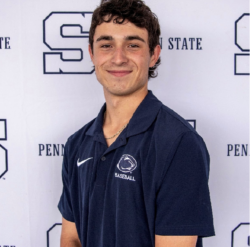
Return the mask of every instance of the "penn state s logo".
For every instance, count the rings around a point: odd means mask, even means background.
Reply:
[[[125,173],[131,172],[130,173],[136,169],[137,165],[137,163],[133,156],[132,156],[128,154],[123,154],[117,165],[117,168],[121,171]]]

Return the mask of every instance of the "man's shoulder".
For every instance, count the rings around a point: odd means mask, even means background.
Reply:
[[[86,133],[93,124],[96,118],[95,118],[89,122],[70,136],[69,137],[67,141],[67,146],[76,146],[80,144],[84,139]]]
[[[163,104],[158,115],[155,127],[157,128],[157,141],[163,146],[171,147],[174,151],[178,146],[180,142],[187,143],[198,149],[206,150],[206,145],[202,137],[198,134],[193,126],[186,120],[174,111],[168,107]]]
[[[167,105],[162,105],[158,115],[157,121],[158,127],[164,130],[163,132],[168,133],[172,133],[172,135],[178,136],[187,132],[192,132],[196,134],[198,134],[197,133],[193,126],[186,120],[173,110],[166,106]]]

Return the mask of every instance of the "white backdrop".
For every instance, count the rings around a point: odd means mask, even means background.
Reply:
[[[59,247],[61,215],[56,207],[62,190],[61,169],[63,146],[69,136],[97,115],[104,101],[102,90],[93,73],[87,74],[93,70],[87,50],[88,32],[92,10],[99,4],[99,0],[88,1],[72,0],[17,0],[13,1],[1,0],[0,5],[0,246],[31,247]],[[249,58],[249,0],[205,0],[197,1],[167,0],[145,0],[159,18],[162,32],[162,63],[159,68],[159,76],[155,79],[150,80],[149,87],[160,100],[185,118],[196,122],[196,130],[204,138],[211,156],[210,185],[216,236],[204,240],[204,247],[250,247],[249,206]]]

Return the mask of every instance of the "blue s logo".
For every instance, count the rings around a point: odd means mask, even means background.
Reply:
[[[250,17],[250,13],[243,13],[235,22],[235,45],[240,49],[242,53],[238,53],[234,54],[234,75],[250,75],[249,58],[250,54],[249,53],[250,49],[249,42],[249,29]]]
[[[88,47],[89,29],[91,24],[92,12],[51,12],[43,21],[43,42],[50,51],[43,53],[43,74],[90,74],[94,72],[93,65],[90,58],[88,54]]]
[[[0,180],[3,177],[8,170],[8,151],[5,147],[0,144]],[[5,119],[0,119],[0,141],[6,141],[7,139],[7,120]]]

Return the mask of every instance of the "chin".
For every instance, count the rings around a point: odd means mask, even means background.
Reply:
[[[107,89],[107,91],[108,93],[113,95],[116,96],[126,96],[134,93],[134,91],[129,89],[112,89],[114,90]]]
[[[131,95],[137,92],[138,91],[139,91],[145,86],[143,85],[139,87],[134,88],[136,87],[126,88],[106,88],[106,91],[110,94],[117,96],[126,96]]]

